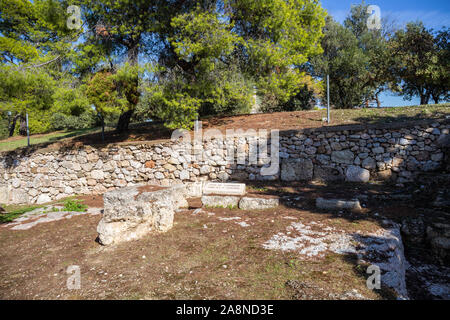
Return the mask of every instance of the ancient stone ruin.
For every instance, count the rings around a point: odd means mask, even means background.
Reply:
[[[144,185],[128,187],[111,191],[104,194],[104,211],[103,216],[97,227],[97,231],[99,235],[99,242],[104,245],[111,245],[140,238],[152,232],[166,232],[172,228],[176,210],[189,207],[187,199],[201,196],[202,204],[207,207],[239,208],[243,210],[259,210],[272,208],[278,206],[279,202],[278,197],[246,195],[245,184],[229,183],[192,183],[185,185],[181,184],[170,187],[163,187],[155,185]]]
[[[328,127],[280,132],[278,172],[271,175],[262,175],[260,170],[271,162],[268,152],[263,158],[259,155],[256,163],[235,159],[238,150],[244,150],[243,159],[249,159],[255,136],[241,136],[223,140],[213,138],[202,140],[199,156],[191,152],[187,152],[182,143],[176,141],[140,142],[110,145],[98,147],[82,146],[78,148],[58,149],[26,150],[0,153],[0,204],[41,204],[65,198],[75,194],[101,194],[113,189],[142,184],[150,184],[168,186],[176,184],[211,181],[215,182],[240,181],[309,181],[313,180],[329,182],[337,181],[364,182],[371,180],[392,180],[399,184],[411,183],[421,173],[434,171],[449,165],[448,146],[449,120],[379,125],[356,125]],[[267,152],[272,149],[266,145]]]
[[[165,188],[158,186],[149,186],[136,186],[119,189],[105,193],[103,197],[104,199],[104,210],[103,217],[96,228],[99,235],[99,242],[104,245],[109,245],[140,238],[152,231],[159,232],[165,232],[172,228],[175,210],[182,207],[187,207],[186,194],[186,188],[183,184]]]

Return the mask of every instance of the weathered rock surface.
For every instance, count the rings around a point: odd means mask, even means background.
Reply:
[[[369,181],[370,179],[370,171],[357,166],[350,166],[347,168],[346,175],[346,180],[350,182],[360,182],[365,183]]]
[[[98,224],[97,228],[100,243],[104,245],[110,245],[122,242],[141,238],[153,231],[165,232],[172,228],[175,210],[181,207],[187,207],[186,194],[186,190],[184,185],[177,185],[162,190],[150,191],[140,190],[141,186],[129,187],[108,192],[104,194],[104,212],[102,220]]]
[[[333,151],[331,155],[331,160],[337,163],[344,164],[353,164],[353,163],[355,156],[353,152],[349,150],[344,150],[342,151]]]
[[[234,196],[217,196],[203,195],[201,199],[203,205],[207,207],[220,208],[233,208],[238,207],[239,201],[240,201],[240,197]]]
[[[281,166],[281,181],[307,181],[312,179],[313,175],[313,162],[309,159],[292,159],[282,161]]]
[[[0,186],[0,203],[5,204],[9,203],[9,194],[8,187],[6,186]]]
[[[329,182],[334,181],[339,181],[344,180],[344,176],[341,168],[339,168],[328,166],[316,166],[314,169],[314,180],[321,181]]]
[[[356,200],[347,200],[331,199],[317,198],[316,201],[316,207],[320,209],[327,210],[340,210],[344,209],[347,210],[358,211],[362,210],[359,200],[355,199]]]
[[[279,199],[277,198],[261,198],[247,197],[243,197],[239,202],[239,209],[246,210],[263,210],[278,207],[279,203]]]
[[[425,240],[425,236],[426,226],[423,219],[419,217],[420,218],[413,218],[409,217],[404,219],[403,220],[401,229],[404,239],[416,245],[422,245]]]
[[[208,195],[233,195],[240,196],[245,195],[246,191],[246,185],[242,183],[220,183],[206,182],[203,186],[203,194]]]
[[[404,249],[400,232],[398,225],[390,221],[387,221],[384,227],[370,233],[361,232],[351,233],[328,226],[326,227],[320,222],[306,223],[298,222],[294,222],[283,232],[278,233],[263,244],[264,249],[287,251],[293,251],[297,253],[305,259],[314,258],[324,258],[329,251],[339,254],[356,254],[360,263],[368,265],[374,265],[379,267],[381,272],[381,285],[394,289],[399,299],[408,299],[408,294],[405,277],[406,269],[406,260],[404,254]]]
[[[441,264],[449,266],[450,264],[450,224],[446,223],[441,223],[435,222],[437,223],[433,223],[427,227],[426,234],[427,240],[428,240],[433,251]]]

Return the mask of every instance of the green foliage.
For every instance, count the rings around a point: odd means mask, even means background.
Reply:
[[[65,201],[64,200],[64,204],[63,211],[82,212],[86,211],[87,207],[88,206],[84,204],[79,200],[73,199],[69,199]]]
[[[304,76],[304,84],[300,85],[299,89],[296,94],[292,95],[287,102],[281,103],[277,100],[275,96],[265,96],[265,99],[263,100],[261,108],[263,112],[295,111],[302,110],[310,110],[314,108],[318,98],[322,95],[323,91],[322,82],[314,79],[310,76]]]
[[[369,30],[367,26],[367,20],[369,16],[367,12],[368,5],[364,1],[360,4],[353,6],[343,25],[336,22],[329,16],[324,30],[325,36],[322,41],[322,46],[325,54],[313,58],[310,65],[305,68],[315,76],[325,80],[326,74],[330,75],[330,103],[336,108],[350,108],[367,105],[369,101],[376,100],[380,107],[379,94],[383,91],[394,88],[396,80],[392,72],[392,66],[395,65],[396,56],[390,49],[389,40],[392,36],[392,27],[388,19],[382,20],[382,30]],[[322,98],[326,104],[326,97]]]
[[[7,138],[9,134],[9,130],[8,125],[9,124],[8,119],[8,114],[7,116],[6,112],[0,112],[0,140],[5,139]]]
[[[96,115],[93,111],[87,111],[78,116],[68,115],[61,113],[53,113],[50,120],[51,124],[53,130],[76,130],[92,128],[99,125]]]
[[[138,84],[137,85],[139,69],[138,65],[132,66],[127,63],[122,66],[114,73],[110,71],[106,70],[98,72],[92,77],[86,86],[86,95],[88,100],[103,117],[118,115],[128,110],[134,109],[138,102],[140,94]]]
[[[31,109],[38,111],[44,111],[50,109],[54,99],[52,97],[55,84],[55,80],[48,74],[44,72],[34,72],[30,70],[19,70],[14,67],[4,66],[0,70],[0,83],[3,83],[0,87],[0,102],[2,103],[1,107],[13,108],[14,111],[21,113]]]
[[[258,95],[265,97],[272,97],[276,104],[285,103],[304,85],[305,74],[295,66],[306,63],[310,55],[321,53],[319,41],[322,36],[321,28],[324,24],[324,11],[316,1],[291,1],[277,0],[263,1],[243,0],[239,1],[225,1],[222,8],[219,2],[213,1],[198,5],[189,12],[176,15],[172,18],[169,33],[171,56],[164,55],[163,63],[167,70],[161,74],[164,89],[158,91],[158,98],[168,109],[181,108],[178,112],[159,113],[159,118],[180,113],[187,121],[182,127],[189,127],[196,115],[249,112],[254,100],[254,87],[258,90]],[[177,101],[188,102],[186,106],[173,102],[174,91]],[[169,94],[169,98],[163,98],[164,94]]]
[[[68,82],[62,86],[55,88],[54,92],[52,97],[54,101],[52,108],[52,112],[68,115],[75,116],[79,116],[86,112],[86,110],[90,109],[90,105],[89,100],[78,83],[72,83]]]
[[[25,113],[29,114],[30,133],[41,133],[53,130],[52,115],[59,112],[69,115],[80,114],[83,107],[78,106],[78,110],[60,110],[64,108],[72,108],[80,101],[69,96],[77,94],[70,92],[72,87],[66,87],[66,82],[64,68],[71,46],[72,36],[77,33],[66,28],[67,5],[66,1],[50,0],[36,0],[31,2],[26,0],[5,0],[0,2],[0,110],[11,111],[14,117],[19,116],[20,124],[20,133],[24,135],[25,119]],[[66,96],[60,91],[65,91]],[[69,102],[67,107],[64,105]]]
[[[437,32],[435,36],[434,44],[434,49],[433,51],[436,58],[433,61],[435,62],[430,66],[431,72],[431,84],[430,93],[432,98],[436,104],[442,101],[449,101],[450,99],[449,95],[450,89],[450,43],[449,39],[450,33],[450,28],[444,28]]]
[[[91,79],[87,85],[86,90],[86,94],[89,100],[95,107],[97,112],[103,115],[115,113],[120,113],[122,108],[124,108],[124,102],[118,97],[118,93],[116,89],[116,84],[114,83],[113,74],[107,71],[102,71],[95,74]]]
[[[32,206],[28,207],[25,207],[8,212],[4,214],[0,214],[0,223],[8,223],[12,221],[22,215],[35,209],[39,208],[39,206]]]
[[[365,85],[364,80],[367,76],[367,66],[369,63],[369,59],[362,49],[358,45],[358,39],[351,31],[335,21],[330,17],[328,17],[325,29],[325,36],[322,41],[322,46],[324,50],[324,54],[313,58],[311,62],[313,69],[313,75],[325,78],[328,73],[330,76],[330,95],[332,98],[331,104],[336,108],[352,108],[356,106],[360,106],[363,102],[370,94],[370,88]]]
[[[53,96],[54,103],[51,109],[52,113],[50,122],[53,130],[70,130],[85,129],[94,127],[97,123],[98,118],[92,108],[88,98],[83,90],[85,88],[79,85],[75,80],[69,78],[59,87],[55,88]]]
[[[442,30],[435,35],[431,30],[426,29],[421,22],[417,22],[408,24],[405,30],[400,30],[396,32],[391,42],[391,46],[392,54],[396,56],[396,62],[392,69],[399,85],[399,91],[406,99],[410,99],[415,96],[419,96],[422,104],[428,104],[430,98],[433,97],[436,103],[448,96],[448,92],[450,87],[450,77],[448,71],[450,67],[449,54],[448,28]]]
[[[154,113],[158,119],[165,119],[165,124],[168,128],[175,129],[181,128],[188,129],[192,127],[198,115],[197,110],[199,109],[200,103],[199,99],[193,98],[186,94],[174,92],[158,91],[153,94],[152,98],[152,102],[156,107]]]
[[[23,121],[27,112],[29,116],[29,122],[30,132],[35,133],[48,132],[51,128],[50,118],[53,101],[53,93],[55,85],[55,80],[48,74],[44,72],[33,72],[30,70],[19,70],[14,67],[8,66],[4,66],[0,68],[0,83],[3,83],[0,87],[0,111],[12,111],[13,115],[20,114]]]

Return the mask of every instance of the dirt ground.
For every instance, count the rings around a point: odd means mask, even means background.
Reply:
[[[247,211],[224,209],[202,209],[200,213],[193,208],[176,213],[173,229],[166,233],[148,235],[143,239],[122,244],[112,247],[103,247],[96,240],[97,235],[96,228],[101,216],[82,215],[58,221],[40,224],[28,230],[11,230],[0,224],[0,299],[355,299],[363,297],[367,299],[388,299],[393,297],[388,290],[372,291],[367,288],[365,270],[358,262],[355,256],[329,253],[324,257],[305,258],[296,253],[264,249],[262,245],[275,234],[285,230],[294,221],[304,223],[319,223],[349,231],[370,230],[378,227],[380,222],[377,216],[381,214],[395,218],[395,214],[411,211],[413,203],[394,207],[388,202],[370,203],[363,213],[333,213],[316,211],[313,198],[331,194],[349,197],[362,194],[380,194],[386,191],[386,187],[371,185],[364,187],[357,185],[346,185],[346,189],[338,185],[331,187],[318,184],[278,185],[271,186],[255,185],[248,187],[249,192],[281,196],[283,205],[275,209],[260,211]],[[81,273],[81,290],[68,290],[66,284],[68,266],[79,265]],[[98,207],[102,203],[100,195],[79,197],[89,206]]]

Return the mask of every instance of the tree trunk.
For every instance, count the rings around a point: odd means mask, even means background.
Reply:
[[[432,94],[432,98],[435,104],[438,104],[440,100],[440,96],[438,95]]]
[[[129,109],[131,110],[129,110],[125,112],[120,115],[119,120],[117,125],[116,130],[118,133],[122,133],[128,131],[128,129],[132,114],[133,114],[133,110]]]
[[[18,115],[14,116],[14,117],[12,121],[12,123],[9,128],[9,137],[12,137],[14,134],[15,129],[17,121],[17,120],[19,117],[19,115]]]
[[[381,107],[381,103],[379,97],[379,93],[376,93],[375,97],[377,105],[377,108],[380,108]]]
[[[124,112],[120,115],[118,123],[116,128],[116,132],[121,133],[128,131],[130,121],[134,111],[134,109],[137,103],[134,101],[128,101],[131,106],[132,104],[132,106],[129,110]],[[137,43],[127,48],[128,54],[128,60],[131,66],[134,66],[138,64],[138,43]],[[136,90],[137,92],[138,80],[138,79],[136,79]]]
[[[27,136],[27,130],[26,121],[26,117],[22,115],[20,117],[20,123],[19,134],[23,136]]]
[[[426,104],[429,104],[429,101],[431,97],[431,93],[430,95],[429,91],[426,95]]]
[[[427,105],[430,97],[429,98],[429,94],[423,93],[424,94],[420,94],[420,104],[423,105]]]

